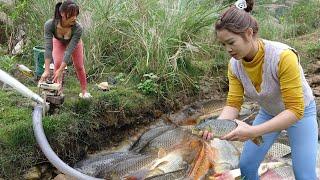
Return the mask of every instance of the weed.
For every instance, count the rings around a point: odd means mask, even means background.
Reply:
[[[4,55],[6,56],[0,56],[0,69],[5,70],[3,71],[9,72],[13,69],[15,64],[16,64],[16,60],[15,56],[10,56]]]
[[[151,73],[147,74],[145,74],[142,76],[146,79],[143,82],[138,84],[138,89],[142,91],[145,94],[149,95],[153,95],[158,93],[158,88],[159,90],[158,86],[157,81],[159,78],[155,74]]]

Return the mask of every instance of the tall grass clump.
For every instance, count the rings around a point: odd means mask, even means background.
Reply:
[[[144,74],[154,73],[158,78],[158,83],[161,87],[160,93],[166,94],[181,89],[185,90],[194,83],[193,78],[189,74],[196,70],[196,66],[192,66],[192,61],[196,61],[201,53],[205,52],[200,45],[202,42],[193,41],[203,32],[203,28],[210,27],[217,17],[217,13],[221,5],[208,0],[200,1],[189,0],[183,1],[134,0],[122,1],[110,1],[99,0],[87,2],[82,4],[90,12],[96,13],[89,13],[92,21],[85,37],[86,53],[89,71],[94,77],[100,77],[111,71],[119,71],[128,75],[125,82],[132,80],[138,81],[143,78]]]
[[[172,1],[166,0],[97,0],[93,1],[87,0],[80,0],[76,2],[80,5],[80,13],[79,20],[84,27],[84,33],[83,37],[85,48],[86,64],[89,80],[100,79],[112,73],[122,73],[126,74],[125,84],[132,80],[134,85],[142,82],[144,74],[153,73],[159,77],[157,82],[161,90],[158,95],[168,96],[177,90],[188,91],[188,87],[192,86],[196,82],[195,77],[204,71],[200,69],[209,65],[196,66],[194,62],[202,59],[211,60],[214,58],[212,51],[214,47],[212,41],[208,41],[212,35],[212,25],[218,16],[218,14],[227,2],[221,1],[201,0],[176,0]],[[43,44],[43,25],[45,21],[53,16],[55,1],[50,1],[32,0],[32,3],[27,3],[24,13],[28,39],[29,39],[28,48],[30,51],[33,46]]]
[[[54,13],[55,1],[30,0],[32,2],[28,2],[27,5],[28,7],[24,10],[23,15],[24,13],[25,24],[24,24],[27,30],[27,34],[29,42],[27,48],[30,49],[35,46],[38,45],[43,45],[44,43],[44,24],[48,19],[52,18]]]
[[[286,38],[290,38],[300,36],[311,32],[320,27],[319,18],[320,20],[320,1],[316,0],[311,0],[307,2],[305,1],[298,1],[297,4],[294,4],[291,9],[284,14],[283,19],[284,23],[285,23],[291,26],[291,28],[286,30]]]

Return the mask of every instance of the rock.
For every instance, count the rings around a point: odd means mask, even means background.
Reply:
[[[24,41],[22,38],[14,47],[12,51],[12,55],[15,55],[22,54],[24,45]]]
[[[29,180],[36,180],[41,178],[41,173],[39,168],[37,167],[33,167],[29,169],[23,176],[24,179]]]
[[[0,5],[3,4],[8,5],[6,6],[10,6],[14,5],[14,0],[0,0]]]
[[[53,177],[52,173],[48,172],[46,172],[42,174],[41,179],[48,180],[53,179]]]
[[[320,75],[314,75],[316,76],[312,76],[312,77],[308,79],[310,85],[313,86],[319,86],[320,84]]]
[[[109,82],[102,82],[98,84],[97,83],[97,87],[101,90],[106,91],[110,89],[110,87],[108,83]]]
[[[289,8],[290,7],[282,4],[267,4],[263,6],[265,7],[265,8],[273,14],[275,14],[277,17],[283,15],[283,12]]]
[[[63,174],[60,174],[56,176],[53,180],[75,180],[77,179]]]
[[[311,64],[310,67],[311,73],[315,74],[313,73],[319,73],[320,71],[320,64],[318,64],[318,62],[315,64]]]
[[[13,22],[8,16],[6,13],[0,11],[0,35],[1,33],[0,40],[0,44],[4,44],[7,43],[8,39],[5,35],[7,30],[7,26],[13,26]],[[1,2],[0,4],[1,6]]]
[[[313,92],[316,97],[320,97],[320,86],[312,88],[313,90]]]

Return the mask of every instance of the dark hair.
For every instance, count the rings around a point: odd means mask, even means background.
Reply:
[[[71,0],[67,0],[62,3],[63,2],[58,2],[55,7],[54,20],[59,20],[63,17],[61,17],[61,13],[64,12],[68,18],[74,15],[78,15],[79,13],[79,7],[76,3]]]
[[[258,24],[256,20],[250,13],[252,11],[254,3],[254,0],[246,0],[247,6],[248,7],[244,9],[240,9],[234,5],[233,5],[222,14],[217,22],[216,21],[215,27],[216,31],[222,30],[225,29],[233,33],[238,34],[244,37],[244,33],[248,28],[252,28],[253,30],[253,35],[255,36],[258,32],[259,29]]]

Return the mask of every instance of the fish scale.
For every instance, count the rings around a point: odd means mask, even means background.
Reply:
[[[206,130],[212,133],[213,134],[213,138],[219,138],[229,133],[235,129],[236,129],[238,125],[236,122],[236,121],[225,119],[216,119],[210,118],[206,120],[195,126],[195,127],[192,131],[193,134],[198,134],[196,135],[202,136],[203,132]],[[258,145],[262,144],[263,142],[262,136],[259,136],[252,139],[253,142]]]
[[[295,179],[293,170],[291,166],[287,165],[279,167],[271,169],[270,169],[263,174],[262,175],[260,179],[263,180],[277,179],[293,180]]]
[[[99,174],[98,178],[99,177],[110,178],[112,179],[117,178],[115,179],[121,178],[132,173],[150,165],[151,165],[152,161],[156,158],[156,156],[151,154],[146,154],[148,155],[142,155],[125,160],[116,164],[110,168],[105,170],[103,173]]]
[[[283,166],[281,167],[275,168],[274,171],[280,176],[285,178],[286,177],[293,177],[294,175],[294,174],[293,170],[291,166]]]
[[[145,178],[145,180],[181,180],[186,178],[184,178],[187,172],[188,167],[186,167],[184,168],[183,169],[168,173],[166,173],[159,175],[154,176]]]
[[[162,158],[156,160],[151,167],[151,171],[149,172],[148,177],[171,172],[183,168],[184,164],[185,166],[187,162],[186,163],[183,159],[183,154],[185,154],[181,151],[178,151],[170,153]]]
[[[285,156],[291,153],[291,149],[290,146],[288,146],[284,144],[278,143],[274,143],[269,150],[267,154],[267,157],[273,159],[277,159]]]
[[[181,144],[182,143],[186,140],[190,139],[192,135],[192,134],[182,128],[175,128],[177,129],[170,130],[153,139],[153,140],[149,142],[147,146],[140,151],[143,152],[151,152],[159,149],[160,148],[167,149],[175,145]]]
[[[141,155],[130,153],[117,152],[115,153],[109,153],[104,155],[98,156],[93,157],[82,161],[76,164],[74,168],[83,173],[92,176],[96,176],[99,174],[105,169],[117,163],[127,159],[139,156]]]
[[[290,154],[291,153],[291,149],[290,146],[276,142],[270,147],[266,155],[266,159],[276,159],[283,158],[285,156]],[[238,149],[239,153],[241,153],[242,152],[244,143],[242,142],[236,142],[236,141],[231,143]]]
[[[155,138],[159,136],[169,130],[171,130],[175,128],[174,126],[166,125],[165,126],[161,126],[154,128],[153,129],[148,131],[144,133],[139,137],[138,141],[135,142],[129,150],[135,152],[139,152],[151,141]]]
[[[196,133],[197,132],[206,130],[212,132],[215,138],[216,137],[220,137],[227,134],[233,130],[238,126],[236,122],[231,120],[219,119],[208,119],[203,122],[195,126],[194,131],[192,132]]]
[[[224,103],[222,102],[224,101],[218,100],[213,99],[215,100],[210,100],[206,101],[201,104],[201,109],[204,114],[208,114],[216,111],[223,107]]]

